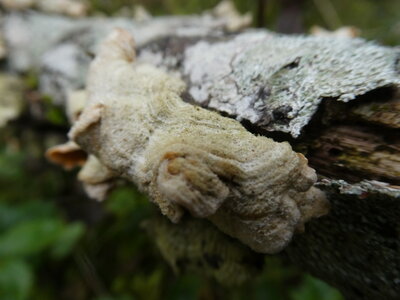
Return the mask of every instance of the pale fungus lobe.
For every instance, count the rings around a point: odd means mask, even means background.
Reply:
[[[288,243],[296,230],[301,230],[308,219],[325,215],[328,210],[328,204],[324,194],[313,186],[317,179],[315,171],[308,167],[304,156],[293,151],[288,143],[278,143],[268,138],[251,134],[237,121],[182,101],[180,95],[186,88],[182,80],[150,65],[135,62],[135,47],[132,36],[125,30],[115,29],[101,45],[97,56],[90,66],[87,90],[88,103],[69,133],[71,139],[89,153],[96,156],[100,162],[116,174],[133,182],[144,192],[148,194],[150,198],[172,222],[178,223],[185,211],[189,211],[194,217],[207,218],[223,232],[238,239],[257,252],[274,253],[283,249]]]
[[[82,183],[86,194],[91,198],[100,201],[105,200],[115,185],[115,178],[118,177],[116,174],[104,165],[93,155],[89,155],[78,145],[74,141],[69,141],[63,144],[54,146],[46,150],[46,156],[49,161],[62,166],[68,170],[72,169],[76,167],[82,167],[77,177]],[[77,91],[72,91],[69,93],[66,105],[66,110],[69,121],[72,125],[78,119],[87,101],[86,90],[79,90]]]
[[[69,170],[76,167],[81,167],[85,164],[87,160],[87,156],[86,152],[81,149],[75,142],[69,141],[63,144],[54,146],[48,149],[45,154],[47,159],[53,163],[58,164],[62,166],[66,169]]]
[[[89,197],[98,201],[102,201],[106,199],[109,194],[114,187],[115,183],[116,174],[108,168],[101,163],[94,155],[90,155],[87,161],[82,168],[78,174],[78,179],[82,182],[85,191]]]

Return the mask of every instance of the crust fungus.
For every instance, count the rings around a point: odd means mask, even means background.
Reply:
[[[288,143],[278,143],[265,137],[252,135],[238,122],[202,108],[183,102],[179,95],[186,89],[182,80],[150,65],[135,62],[135,46],[132,36],[125,30],[117,29],[101,44],[98,55],[90,66],[88,82],[88,103],[68,135],[87,152],[96,156],[104,165],[115,173],[133,182],[159,206],[162,213],[174,222],[179,222],[186,208],[194,217],[208,218],[222,231],[246,244],[257,252],[274,253],[283,249],[291,239],[294,231],[300,229],[307,220],[327,213],[328,203],[322,192],[312,186],[317,179],[315,171],[307,166],[307,160],[300,154],[293,151]]]
[[[262,255],[255,253],[248,248],[237,241],[225,235],[207,221],[190,218],[184,218],[180,224],[174,224],[170,222],[165,218],[161,216],[144,221],[143,226],[151,237],[154,239],[157,246],[164,258],[176,273],[193,272],[201,273],[214,278],[220,283],[227,286],[239,285],[253,278],[261,269],[264,259]]]

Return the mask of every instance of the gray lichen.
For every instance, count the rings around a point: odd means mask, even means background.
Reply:
[[[206,42],[200,42],[186,50],[182,75],[187,78],[190,94],[194,101],[209,108],[224,112],[241,120],[247,120],[269,131],[287,132],[296,137],[300,135],[302,129],[310,120],[323,99],[333,99],[346,102],[377,88],[391,85],[398,87],[400,80],[397,64],[400,50],[381,46],[358,39],[323,37],[283,36],[260,31],[244,33],[229,41],[210,44]]]

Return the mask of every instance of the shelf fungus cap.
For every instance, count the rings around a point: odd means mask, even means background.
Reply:
[[[294,232],[303,228],[304,222],[327,213],[328,203],[323,193],[313,187],[316,175],[303,156],[293,151],[288,142],[278,143],[268,138],[251,134],[239,122],[185,102],[179,97],[185,89],[184,81],[151,65],[141,64],[136,61],[133,37],[124,29],[117,29],[111,33],[101,46],[97,56],[90,66],[88,82],[88,103],[68,135],[87,152],[97,157],[101,163],[118,175],[133,182],[159,206],[162,213],[177,223],[186,210],[196,217],[209,219],[223,232],[239,240],[257,252],[274,253],[282,250],[290,241]]]
[[[86,152],[81,149],[79,145],[72,141],[70,141],[63,144],[54,146],[50,148],[46,151],[46,158],[53,163],[58,164],[62,166],[66,169],[69,170],[79,166],[79,167],[83,166],[86,162],[87,156]]]

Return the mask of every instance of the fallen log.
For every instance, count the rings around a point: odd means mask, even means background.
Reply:
[[[139,26],[102,20],[102,27],[93,19],[82,19],[83,26],[74,27],[74,21],[53,16],[58,36],[48,40],[52,42],[36,49],[35,43],[22,44],[13,39],[13,30],[19,28],[34,36],[48,16],[35,14],[29,15],[12,14],[4,18],[5,37],[10,49],[10,68],[19,71],[36,68],[40,75],[41,90],[52,96],[56,103],[64,105],[67,93],[85,86],[87,67],[100,39],[115,25],[126,27],[136,37],[139,61],[150,63],[180,76],[186,82],[186,90],[181,96],[185,101],[215,111],[240,121],[249,131],[281,141],[289,141],[294,149],[304,153],[323,180],[317,186],[326,191],[332,206],[330,214],[306,225],[305,233],[297,234],[284,253],[296,264],[337,287],[350,299],[369,299],[374,298],[397,299],[400,292],[399,200],[400,196],[399,123],[398,87],[400,82],[398,61],[399,49],[380,46],[360,39],[329,37],[304,37],[282,36],[263,30],[250,30],[240,33],[229,33],[223,27],[213,26],[206,18],[204,30],[189,30],[179,21],[168,27],[158,19]],[[151,36],[142,33],[151,32]]]

